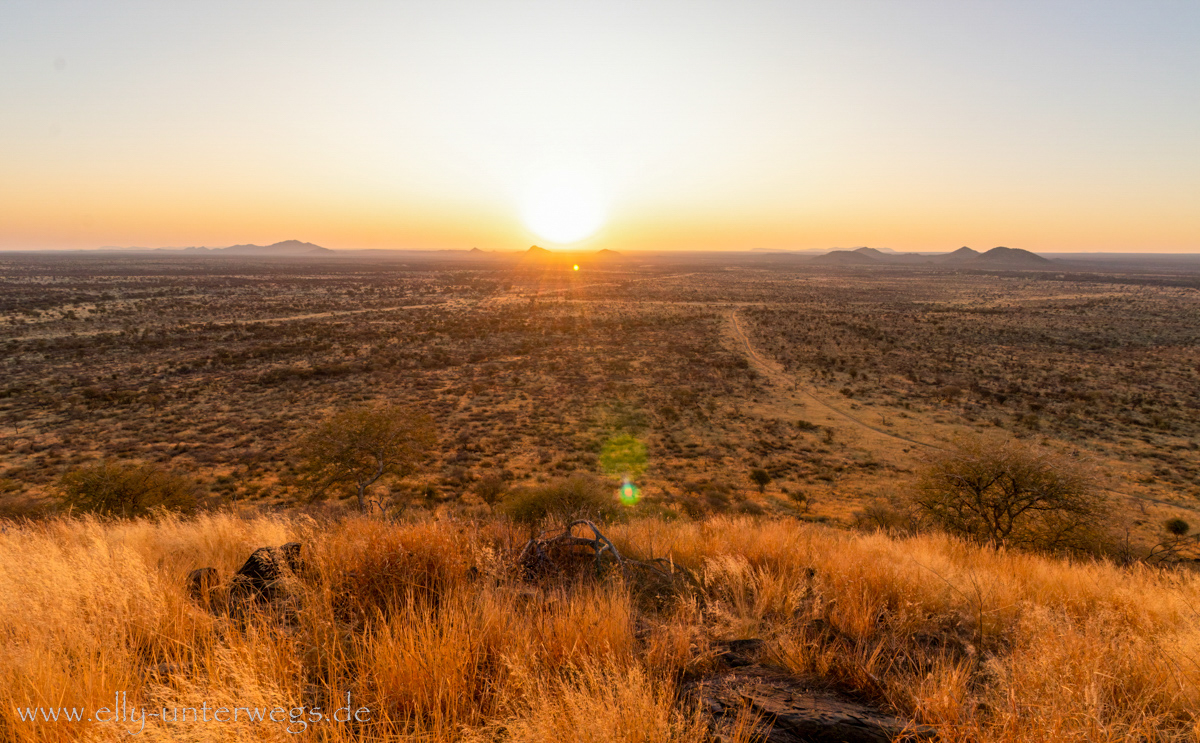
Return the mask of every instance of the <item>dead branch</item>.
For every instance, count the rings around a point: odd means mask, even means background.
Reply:
[[[628,577],[631,570],[643,570],[668,581],[673,581],[680,577],[693,585],[699,586],[697,579],[685,568],[663,558],[642,561],[623,556],[612,542],[599,529],[591,520],[580,519],[572,522],[562,529],[542,533],[528,541],[517,558],[517,562],[523,570],[527,579],[532,579],[556,569],[554,554],[575,547],[586,547],[593,553],[597,575],[601,574],[606,563],[614,564],[620,568],[624,576]],[[586,531],[584,535],[575,534],[577,526]],[[587,531],[591,532],[591,537],[586,536]]]

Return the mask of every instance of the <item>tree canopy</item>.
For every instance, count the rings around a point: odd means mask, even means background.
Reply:
[[[931,460],[921,473],[915,500],[922,512],[942,529],[971,539],[996,544],[1053,549],[1080,547],[1097,536],[1107,505],[1093,476],[1081,463],[1061,454],[1013,440],[997,442],[980,438],[959,441],[951,450]]]
[[[359,508],[365,511],[368,507],[367,491],[385,475],[405,476],[413,472],[419,462],[435,444],[436,437],[432,421],[428,416],[406,408],[390,405],[354,407],[335,414],[324,420],[299,443],[304,477],[317,498],[331,488],[347,488],[356,495]]]

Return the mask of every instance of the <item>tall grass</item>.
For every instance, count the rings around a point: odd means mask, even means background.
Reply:
[[[7,527],[0,537],[0,735],[6,741],[125,740],[128,722],[21,722],[17,707],[111,707],[115,692],[126,691],[131,707],[342,707],[346,694],[371,711],[369,723],[313,725],[304,733],[318,740],[702,741],[704,720],[680,695],[680,685],[712,670],[717,640],[764,638],[768,660],[803,675],[816,675],[937,728],[946,741],[1200,740],[1200,579],[1191,574],[982,549],[948,538],[851,534],[799,523],[717,518],[695,524],[646,520],[611,527],[611,535],[624,553],[668,557],[696,573],[703,590],[652,604],[619,579],[579,578],[530,587],[509,569],[509,556],[528,532],[504,522],[419,521],[400,525],[359,518],[323,524],[304,517],[221,515],[108,522],[81,517]],[[209,614],[186,597],[185,576],[194,567],[213,565],[229,576],[253,548],[303,541],[308,561],[285,608],[239,619]],[[295,740],[285,724],[259,723],[172,723],[150,718],[139,738],[158,741]],[[749,718],[740,721],[743,740],[752,738]]]

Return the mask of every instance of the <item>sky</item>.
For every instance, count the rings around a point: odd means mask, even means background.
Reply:
[[[1039,251],[1200,252],[1200,2],[1189,0],[822,1],[454,2],[81,2],[0,0],[0,249],[263,244],[294,238],[336,249],[372,248],[516,250],[532,244],[618,250],[809,249],[866,246],[928,251],[1007,246]]]

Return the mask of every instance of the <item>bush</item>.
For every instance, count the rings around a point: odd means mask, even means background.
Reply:
[[[1108,507],[1092,474],[1070,458],[1013,440],[996,442],[980,438],[958,442],[951,450],[931,460],[921,472],[914,504],[927,519],[947,532],[985,543],[1052,550],[1094,550],[1104,540],[1100,528]]]
[[[508,491],[508,484],[502,476],[498,475],[489,475],[482,478],[476,485],[475,492],[483,501],[489,505],[494,505],[500,501]]]
[[[911,535],[919,531],[920,522],[918,514],[914,513],[911,505],[896,497],[873,499],[853,514],[853,524],[856,528],[868,531],[881,530],[893,536]]]
[[[1175,517],[1167,520],[1164,525],[1165,530],[1174,537],[1184,537],[1190,530],[1190,524],[1182,518]]]
[[[186,513],[194,512],[199,504],[198,487],[189,478],[163,470],[153,465],[105,462],[96,465],[80,468],[66,474],[60,483],[62,501],[70,508],[92,513],[130,517],[144,515],[157,508]]]
[[[520,489],[510,493],[503,499],[502,506],[505,513],[518,522],[534,525],[541,524],[551,519],[566,521],[583,518],[604,522],[613,520],[619,512],[613,488],[603,481],[593,477],[577,476],[536,487]]]
[[[772,479],[770,475],[765,469],[759,468],[753,468],[750,473],[749,478],[757,487],[760,493],[764,492],[766,486],[770,483]]]

